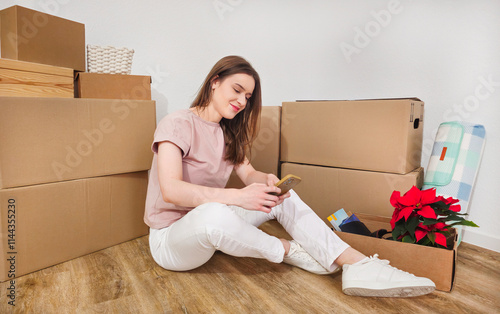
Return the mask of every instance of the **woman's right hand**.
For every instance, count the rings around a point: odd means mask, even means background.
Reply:
[[[279,197],[274,195],[268,194],[273,192],[278,194],[281,190],[275,186],[269,186],[265,184],[258,183],[254,183],[239,190],[239,194],[237,204],[235,204],[239,206],[249,210],[263,211],[264,212],[269,213],[274,206],[276,206],[278,201],[279,201]]]

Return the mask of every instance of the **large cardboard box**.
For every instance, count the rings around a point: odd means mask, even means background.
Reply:
[[[354,234],[342,232],[335,232],[341,239],[362,253],[368,256],[379,254],[379,258],[389,260],[392,266],[414,274],[413,275],[430,278],[436,285],[436,289],[443,291],[451,291],[454,281],[458,242],[456,235],[449,242],[449,246],[454,249],[450,250],[442,248],[437,248],[370,237]],[[357,217],[372,231],[380,229],[392,230],[389,221],[390,217],[381,217],[369,215],[364,215],[356,213]]]
[[[258,135],[253,143],[250,161],[253,167],[257,170],[267,173],[272,173],[278,176],[279,174],[279,161],[280,139],[281,111],[281,106],[266,106],[262,108],[260,126],[258,133]],[[233,171],[227,184],[226,187],[231,188],[241,188],[245,186]]]
[[[302,182],[293,189],[318,215],[322,219],[329,225],[327,217],[343,207],[346,211],[391,217],[394,209],[390,203],[390,198],[393,191],[397,190],[404,193],[414,185],[421,189],[423,181],[423,168],[419,168],[407,174],[399,174],[367,171],[296,164],[295,164],[291,163],[282,163],[281,175],[293,174],[302,178]]]
[[[151,100],[151,77],[149,76],[109,74],[78,72],[76,75],[75,92],[75,97],[80,98],[120,99]]]
[[[144,206],[147,188],[147,171],[38,185],[0,190],[1,226],[0,253],[0,281],[8,280],[41,269],[120,243],[147,234],[149,229],[143,222]]]
[[[41,64],[7,59],[0,59],[0,96],[40,97],[54,97],[73,98],[73,69],[65,68]]]
[[[70,68],[79,71],[85,71],[85,28],[84,24],[79,23],[16,5],[0,11],[0,33],[1,57],[18,60],[44,64]]]
[[[423,122],[423,102],[416,98],[403,99],[358,100],[348,101],[309,101],[283,102],[281,141],[281,161],[290,162],[326,166],[406,174],[420,166],[421,157]]]
[[[151,145],[156,124],[155,102],[142,100],[117,100],[11,97],[0,97],[0,189],[60,181],[147,170],[150,168],[152,159]]]

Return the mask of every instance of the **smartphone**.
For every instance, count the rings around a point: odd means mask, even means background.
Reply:
[[[280,196],[286,193],[291,189],[301,182],[301,178],[297,176],[290,174],[288,174],[278,182],[276,184],[277,187],[281,189],[281,190],[280,194],[274,193],[269,193],[275,195]]]

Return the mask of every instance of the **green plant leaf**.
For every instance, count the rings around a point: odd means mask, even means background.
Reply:
[[[417,216],[413,216],[406,222],[405,226],[407,231],[410,233],[411,237],[415,238],[415,230],[419,223],[419,219]],[[414,243],[414,242],[415,241],[411,242]]]
[[[465,218],[457,216],[458,215],[453,214],[449,215],[446,219],[446,221],[460,221],[465,220]]]
[[[426,237],[422,238],[418,243],[418,244],[426,246],[429,246],[431,243],[431,241]]]
[[[396,238],[400,235],[401,235],[405,233],[404,223],[399,223],[401,224],[396,224],[394,229],[393,232],[393,236],[395,233],[396,237]]]
[[[415,239],[411,236],[409,235],[407,235],[403,237],[402,242],[409,243],[415,243]]]
[[[433,245],[435,244],[436,235],[432,232],[431,232],[427,234],[427,236]]]
[[[436,210],[448,210],[450,206],[451,205],[448,205],[442,201],[440,201],[430,204],[431,208],[435,209]]]
[[[449,225],[451,227],[457,225],[462,225],[472,227],[479,227],[478,225],[471,221],[465,220],[461,220],[463,221],[453,223]]]
[[[440,221],[440,220],[428,218],[424,218],[424,220],[423,225],[427,225],[426,226],[435,224],[442,221]]]
[[[398,241],[399,241],[398,238],[403,232],[404,234],[404,228],[400,225],[396,225],[392,232],[392,234],[393,240]]]

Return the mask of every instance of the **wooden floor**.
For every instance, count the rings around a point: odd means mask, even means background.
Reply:
[[[18,278],[16,282],[16,308],[7,305],[7,282],[0,283],[0,313],[455,313],[500,313],[500,254],[465,243],[459,246],[455,285],[451,293],[437,291],[429,295],[415,298],[367,298],[346,296],[341,291],[341,275],[319,276],[285,264],[274,264],[264,260],[232,257],[219,252],[204,266],[190,272],[171,272],[157,266],[150,255],[147,236]],[[275,234],[283,232],[272,222],[262,226],[265,231]]]

